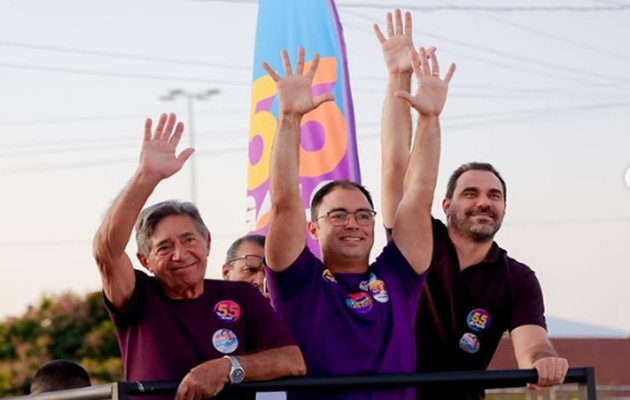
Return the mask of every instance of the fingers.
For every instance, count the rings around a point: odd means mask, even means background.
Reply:
[[[393,23],[393,19],[391,11],[386,14],[387,28],[387,32],[389,37],[391,37],[395,35]]]
[[[299,47],[298,50],[298,58],[296,68],[296,74],[301,75],[303,74],[304,66],[305,51],[303,47]]]
[[[305,59],[305,51],[303,47],[299,47],[295,75],[304,75]],[[290,58],[287,51],[283,49],[281,52],[281,56],[286,77],[294,75],[293,74]],[[282,80],[282,78],[267,62],[263,62],[262,67],[270,76],[275,82]],[[314,77],[319,61],[319,54],[316,53],[313,57],[309,70],[306,75],[312,78]],[[379,30],[376,26],[375,30]]]
[[[422,60],[420,64],[420,69],[424,75],[429,75],[431,71],[430,72],[429,62],[425,62],[424,60],[427,60],[427,53],[425,48],[424,47],[420,47],[418,51],[419,59]]]
[[[455,72],[456,68],[456,64],[452,63],[451,64],[449,67],[449,69],[446,74],[444,78],[444,81],[449,84]]]
[[[403,33],[402,13],[400,9],[396,9],[395,12],[395,34],[398,35],[402,35]]]
[[[377,38],[382,45],[387,40],[381,31],[379,25],[375,23],[373,26],[373,29]]]
[[[412,28],[412,19],[411,14],[410,12],[406,12],[405,15],[405,30],[404,34],[407,36],[412,36],[413,29]]]
[[[538,380],[537,385],[543,387],[558,385],[564,382],[568,368],[568,363],[566,359],[558,357],[547,357],[539,360],[535,365],[538,375]]]
[[[323,103],[331,101],[335,100],[334,99],[334,95],[331,93],[327,93],[313,97],[313,103],[315,107],[316,108]]]
[[[166,124],[167,118],[167,114],[163,113],[164,114],[161,114],[158,120],[158,123],[155,130],[154,137],[157,138],[161,138],[162,134],[163,131]]]
[[[152,120],[151,118],[147,118],[145,121],[144,134],[143,139],[145,142],[150,140],[151,138]]]
[[[285,76],[289,76],[293,74],[291,64],[288,53],[284,48],[281,52],[281,56],[284,68]]]
[[[281,78],[278,74],[268,63],[264,62],[263,61],[262,66],[263,68],[275,82],[277,82],[281,80]]]
[[[308,73],[307,71],[307,76],[312,79],[314,77],[317,70],[320,58],[319,54],[315,52],[315,56],[314,54]],[[302,57],[304,57],[304,54],[302,54]]]
[[[184,124],[180,120],[175,127],[175,131],[173,135],[170,137],[168,141],[176,147],[179,143],[183,134],[184,128]]]
[[[431,66],[432,74],[434,76],[439,76],[440,75],[439,64],[436,57],[434,47],[432,51],[432,49],[427,50],[428,58],[428,60]]]
[[[406,101],[411,105],[413,105],[414,99],[412,95],[407,91],[401,90],[399,90],[394,93],[395,98],[396,97],[402,99]]]

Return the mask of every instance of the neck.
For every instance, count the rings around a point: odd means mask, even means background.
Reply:
[[[322,261],[329,270],[334,273],[343,273],[354,274],[365,273],[368,269],[369,265],[366,259],[359,261],[344,259],[346,260],[335,260],[328,257],[322,256]]]
[[[177,300],[189,300],[197,298],[203,294],[204,285],[203,279],[200,283],[184,288],[170,288],[163,286],[166,296],[172,299]]]
[[[449,237],[455,246],[460,266],[460,271],[470,266],[481,263],[487,256],[492,246],[493,238],[491,238],[484,242],[476,242],[461,236],[450,227],[448,229]]]

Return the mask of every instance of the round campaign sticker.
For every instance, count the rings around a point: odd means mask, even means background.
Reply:
[[[220,352],[224,354],[229,354],[233,352],[237,349],[238,345],[238,339],[234,332],[228,329],[219,329],[213,334],[212,339],[213,346]]]
[[[381,303],[385,303],[389,301],[387,290],[386,290],[384,281],[377,279],[373,280],[370,280],[369,289],[372,295],[375,300]]]
[[[358,293],[352,293],[347,295],[346,301],[346,305],[354,311],[360,313],[365,313],[371,310],[373,305],[372,300],[369,294],[365,292],[360,292]]]
[[[467,319],[467,323],[470,328],[475,331],[482,331],[486,329],[490,326],[491,321],[491,317],[489,313],[483,309],[479,308],[473,310],[468,314]]]
[[[459,342],[460,348],[466,352],[472,354],[476,353],[479,349],[480,345],[479,340],[477,336],[471,333],[467,332],[461,338]]]
[[[324,280],[325,280],[332,283],[337,283],[337,282],[334,276],[330,270],[329,269],[325,269],[322,275]]]
[[[224,300],[217,303],[214,307],[214,312],[218,319],[225,322],[234,322],[238,320],[241,315],[241,311],[240,307],[236,302],[229,300]]]

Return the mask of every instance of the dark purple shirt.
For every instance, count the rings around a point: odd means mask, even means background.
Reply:
[[[136,284],[129,308],[124,313],[115,310],[105,297],[105,303],[115,325],[123,360],[126,379],[135,381],[152,380],[180,381],[194,367],[206,361],[229,355],[239,355],[296,344],[290,333],[258,290],[247,282],[231,282],[205,279],[204,292],[200,297],[190,300],[175,300],[166,296],[156,279],[136,270]]]
[[[323,376],[373,374],[409,373],[415,372],[415,338],[413,324],[425,275],[417,275],[391,240],[365,274],[332,274],[320,260],[313,255],[307,246],[290,267],[279,273],[269,271],[267,276],[272,304],[293,334],[304,355],[309,376]],[[312,399],[415,399],[415,391],[409,388],[404,390],[384,390],[329,394],[313,393],[290,394],[290,398]]]
[[[448,235],[446,226],[440,220],[433,220],[434,244],[433,260],[428,272],[426,286],[421,296],[416,323],[418,358],[418,371],[431,371],[486,370],[504,332],[528,324],[538,325],[545,328],[544,307],[542,291],[534,272],[527,266],[509,257],[507,252],[494,243],[487,257],[482,263],[468,267],[461,271],[454,246]],[[434,389],[426,388],[419,390],[421,400],[445,399],[454,400],[484,398],[483,389],[466,389],[450,385]]]

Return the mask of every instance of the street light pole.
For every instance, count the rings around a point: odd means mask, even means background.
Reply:
[[[171,89],[167,95],[160,97],[160,100],[167,101],[172,101],[180,97],[185,97],[187,101],[188,111],[188,132],[190,147],[195,148],[194,112],[194,100],[207,100],[212,96],[220,93],[220,89],[210,89],[203,92],[194,92],[196,93],[187,92],[181,89]],[[196,204],[197,202],[196,168],[195,157],[192,157],[189,161],[190,168],[191,188],[191,201]]]

